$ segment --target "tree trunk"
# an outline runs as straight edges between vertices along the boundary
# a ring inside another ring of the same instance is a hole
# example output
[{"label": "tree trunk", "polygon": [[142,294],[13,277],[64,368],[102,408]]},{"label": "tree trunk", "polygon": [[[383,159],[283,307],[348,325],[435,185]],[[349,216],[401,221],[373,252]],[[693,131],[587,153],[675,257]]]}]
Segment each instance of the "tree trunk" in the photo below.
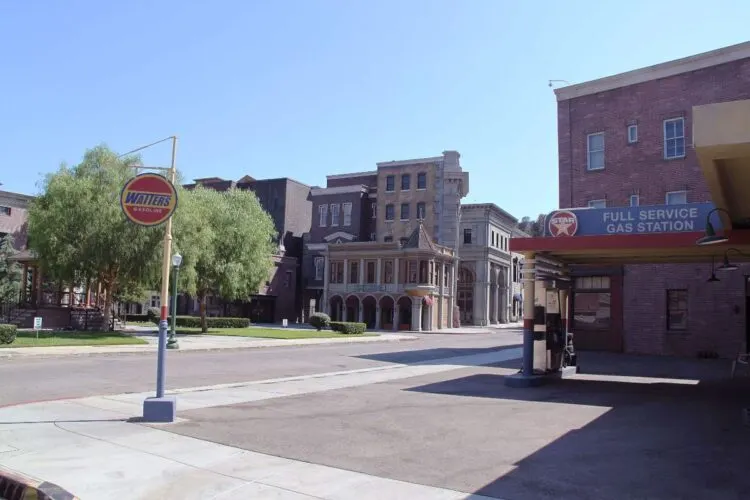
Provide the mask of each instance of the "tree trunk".
[{"label": "tree trunk", "polygon": [[205,294],[199,294],[198,297],[199,305],[200,317],[201,333],[207,333],[207,329],[206,310]]},{"label": "tree trunk", "polygon": [[112,297],[109,286],[104,286],[104,300],[103,319],[104,323],[103,327],[103,331],[110,331],[111,329],[110,325],[111,319]]}]

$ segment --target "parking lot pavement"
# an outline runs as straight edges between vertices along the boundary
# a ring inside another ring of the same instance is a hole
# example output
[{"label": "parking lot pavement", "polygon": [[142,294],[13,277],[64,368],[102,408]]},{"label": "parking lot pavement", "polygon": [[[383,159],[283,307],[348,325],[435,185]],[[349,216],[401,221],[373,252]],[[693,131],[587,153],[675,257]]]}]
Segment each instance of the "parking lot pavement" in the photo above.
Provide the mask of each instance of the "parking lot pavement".
[{"label": "parking lot pavement", "polygon": [[[696,360],[671,365],[660,358],[636,359],[642,378],[628,372],[628,357],[582,353],[585,374],[538,388],[514,389],[504,387],[503,376],[517,371],[517,359],[488,366],[473,366],[339,389],[182,412],[186,421],[164,428],[170,431],[254,451],[388,478],[498,498],[517,499],[750,498],[750,477],[745,473],[750,434],[741,417],[742,406],[748,406],[748,379],[721,380],[727,372],[723,364]],[[677,379],[670,379],[664,365],[680,372]],[[701,378],[690,379],[690,366],[697,366]]]}]

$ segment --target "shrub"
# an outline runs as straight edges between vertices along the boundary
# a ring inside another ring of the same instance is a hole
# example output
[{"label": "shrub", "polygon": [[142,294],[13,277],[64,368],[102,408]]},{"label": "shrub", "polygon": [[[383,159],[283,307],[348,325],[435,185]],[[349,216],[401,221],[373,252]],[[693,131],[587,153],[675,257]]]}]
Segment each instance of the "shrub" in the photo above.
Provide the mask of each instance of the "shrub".
[{"label": "shrub", "polygon": [[340,333],[353,335],[362,334],[366,331],[366,323],[350,322],[330,322],[331,329]]},{"label": "shrub", "polygon": [[17,328],[15,325],[7,324],[0,324],[0,344],[11,344],[16,338]]},{"label": "shrub", "polygon": [[[246,328],[250,326],[250,322],[249,318],[235,317],[206,317],[207,327],[212,328]],[[195,328],[199,328],[201,325],[201,320],[199,316],[177,316],[176,321],[176,327]]]},{"label": "shrub", "polygon": [[315,328],[319,331],[324,328],[328,328],[330,324],[330,316],[324,313],[317,312],[310,315],[309,320],[310,325]]},{"label": "shrub", "polygon": [[161,314],[160,309],[155,307],[152,307],[148,308],[146,316],[147,316],[147,320],[157,324],[159,323]]},{"label": "shrub", "polygon": [[125,321],[130,322],[146,322],[151,321],[151,317],[147,314],[125,314],[124,317]]}]

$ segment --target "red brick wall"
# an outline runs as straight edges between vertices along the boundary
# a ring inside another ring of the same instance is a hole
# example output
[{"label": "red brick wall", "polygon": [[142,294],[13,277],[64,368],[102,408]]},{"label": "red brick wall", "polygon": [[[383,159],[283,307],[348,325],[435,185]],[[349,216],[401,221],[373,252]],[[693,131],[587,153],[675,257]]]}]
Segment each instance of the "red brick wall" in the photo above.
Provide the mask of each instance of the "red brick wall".
[{"label": "red brick wall", "polygon": [[[711,201],[691,142],[692,132],[692,106],[750,98],[750,58],[670,77],[559,102],[558,107],[559,183],[559,207],[585,207],[589,200],[607,198],[607,206],[628,206],[630,194],[640,194],[640,205],[664,204],[667,191],[688,190],[688,202]],[[733,357],[744,343],[745,314],[743,270],[720,274],[721,283],[705,283],[711,272],[708,264],[690,265],[653,265],[625,266],[623,286],[623,347],[625,352],[693,356],[700,351],[713,351],[724,357]],[[689,323],[687,332],[666,332],[666,289],[688,288]],[[663,120],[676,117],[685,117],[686,155],[683,159],[663,160]],[[605,131],[605,169],[599,171],[587,172],[586,135]],[[627,145],[627,128],[629,124],[638,124],[638,143]]]}]

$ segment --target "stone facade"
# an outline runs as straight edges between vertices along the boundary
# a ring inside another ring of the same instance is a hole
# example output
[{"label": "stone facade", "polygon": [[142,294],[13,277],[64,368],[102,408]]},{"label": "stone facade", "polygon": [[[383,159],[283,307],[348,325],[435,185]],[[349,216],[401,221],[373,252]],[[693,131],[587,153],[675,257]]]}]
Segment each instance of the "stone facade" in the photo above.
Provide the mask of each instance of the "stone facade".
[{"label": "stone facade", "polygon": [[519,308],[513,308],[513,301],[520,296],[513,293],[512,278],[513,257],[509,250],[509,239],[515,235],[514,227],[517,223],[517,219],[493,204],[468,204],[461,206],[461,215],[458,247],[460,264],[457,292],[457,303],[459,308],[461,324],[484,326],[504,323],[517,320]]},{"label": "stone facade", "polygon": [[28,206],[33,197],[21,194],[4,191],[0,191],[0,237],[7,235],[11,236],[13,245],[16,250],[22,250],[26,248],[27,242],[27,214]]},{"label": "stone facade", "polygon": [[[691,141],[693,106],[750,98],[750,43],[746,43],[558,90],[559,207],[581,207],[602,199],[605,206],[660,205],[668,203],[667,192],[684,192],[684,202],[712,201]],[[599,291],[602,315],[607,315],[606,321],[602,320],[602,330],[577,336],[576,344],[587,348],[587,335],[592,340],[588,346],[635,353],[695,355],[701,351],[710,351],[726,357],[733,357],[744,344],[746,318],[745,282],[742,271],[720,276],[721,282],[705,283],[712,269],[705,265],[633,265],[599,270],[608,278],[609,289]],[[687,329],[671,331],[666,321],[668,290],[687,290]],[[684,154],[666,154],[666,120],[681,119]],[[593,170],[589,168],[588,136],[603,133],[603,167]]]}]

